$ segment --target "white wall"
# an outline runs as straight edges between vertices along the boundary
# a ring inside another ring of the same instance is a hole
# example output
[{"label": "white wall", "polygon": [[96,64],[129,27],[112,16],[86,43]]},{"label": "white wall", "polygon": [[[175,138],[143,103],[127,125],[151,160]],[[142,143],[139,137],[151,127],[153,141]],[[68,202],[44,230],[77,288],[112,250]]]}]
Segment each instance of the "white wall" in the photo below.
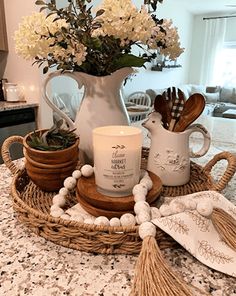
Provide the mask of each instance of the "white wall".
[{"label": "white wall", "polygon": [[51,125],[52,121],[51,110],[42,99],[41,92],[42,76],[41,72],[36,65],[32,67],[32,62],[24,60],[16,55],[15,50],[13,36],[15,31],[18,27],[18,24],[23,16],[29,15],[38,10],[38,8],[34,5],[35,1],[31,0],[25,0],[21,3],[17,0],[4,0],[6,20],[7,31],[9,51],[8,53],[4,75],[8,80],[10,82],[14,82],[24,86],[26,100],[29,102],[37,102],[40,104],[39,113],[39,127],[45,128]]},{"label": "white wall", "polygon": [[194,16],[193,37],[191,47],[190,61],[189,74],[189,83],[195,84],[199,84],[201,71],[201,64],[203,52],[203,45],[205,26],[205,22],[202,15],[198,16]]}]

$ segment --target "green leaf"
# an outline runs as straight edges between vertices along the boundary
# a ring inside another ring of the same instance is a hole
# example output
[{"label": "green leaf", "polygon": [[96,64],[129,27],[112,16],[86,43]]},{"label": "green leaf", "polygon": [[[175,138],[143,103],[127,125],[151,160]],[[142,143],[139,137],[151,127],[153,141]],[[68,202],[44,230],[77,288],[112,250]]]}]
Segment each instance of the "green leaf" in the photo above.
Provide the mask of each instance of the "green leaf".
[{"label": "green leaf", "polygon": [[41,12],[46,9],[48,8],[45,6],[43,7],[41,7],[39,11]]},{"label": "green leaf", "polygon": [[43,74],[46,74],[47,73],[49,68],[47,66],[43,68]]},{"label": "green leaf", "polygon": [[96,12],[96,17],[97,17],[103,14],[105,10],[101,9]]},{"label": "green leaf", "polygon": [[46,3],[45,2],[41,0],[37,0],[35,3],[35,5],[46,5]]},{"label": "green leaf", "polygon": [[119,68],[126,67],[142,67],[146,61],[141,57],[137,57],[131,54],[123,54],[117,59],[113,62],[114,65]]}]

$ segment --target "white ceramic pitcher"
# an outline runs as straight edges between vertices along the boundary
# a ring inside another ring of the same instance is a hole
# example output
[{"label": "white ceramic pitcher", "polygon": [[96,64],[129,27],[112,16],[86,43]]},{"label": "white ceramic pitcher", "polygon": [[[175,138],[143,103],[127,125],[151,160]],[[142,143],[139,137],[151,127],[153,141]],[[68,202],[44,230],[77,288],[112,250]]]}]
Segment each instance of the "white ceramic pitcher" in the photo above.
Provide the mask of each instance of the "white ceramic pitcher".
[{"label": "white ceramic pitcher", "polygon": [[[197,158],[206,154],[209,149],[211,140],[208,132],[201,124],[194,124],[189,127],[183,132],[172,132],[164,128],[161,121],[161,114],[154,112],[149,115],[149,118],[142,125],[150,131],[151,143],[148,160],[147,169],[159,176],[163,184],[167,186],[178,186],[186,184],[190,178],[190,158]],[[203,145],[199,151],[193,152],[189,147],[189,137],[194,132],[199,132],[204,136]]]},{"label": "white ceramic pitcher", "polygon": [[[49,106],[63,118],[64,118],[71,129],[76,128],[76,133],[80,136],[79,149],[80,149],[79,156],[82,163],[93,164],[92,130],[97,127],[111,125],[129,125],[129,117],[120,91],[122,82],[127,76],[133,72],[133,69],[127,67],[118,70],[110,75],[99,77],[80,72],[70,72],[66,71],[62,74],[60,71],[49,74],[43,85],[43,96]],[[51,78],[63,75],[68,76],[74,79],[78,84],[79,89],[84,85],[84,95],[81,103],[76,115],[75,122],[72,121],[69,117],[53,104],[49,98],[47,91],[47,85]]]}]

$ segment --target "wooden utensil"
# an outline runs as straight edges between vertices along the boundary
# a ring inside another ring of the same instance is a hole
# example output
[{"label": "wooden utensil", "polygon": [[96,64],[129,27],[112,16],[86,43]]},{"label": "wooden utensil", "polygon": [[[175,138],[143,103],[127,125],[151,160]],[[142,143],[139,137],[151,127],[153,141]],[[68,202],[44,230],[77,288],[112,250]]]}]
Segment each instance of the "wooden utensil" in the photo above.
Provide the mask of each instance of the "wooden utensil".
[{"label": "wooden utensil", "polygon": [[172,131],[175,125],[175,124],[178,120],[183,109],[185,103],[184,96],[181,90],[179,88],[178,91],[178,96],[176,95],[176,91],[173,92],[172,101],[171,118],[172,118],[169,126],[169,130]]},{"label": "wooden utensil", "polygon": [[175,127],[174,125],[173,131],[178,132],[184,131],[188,126],[200,116],[204,109],[205,105],[205,100],[204,96],[198,93],[194,93],[196,94],[191,95],[184,105],[183,110],[180,115],[178,122],[176,122]]},{"label": "wooden utensil", "polygon": [[183,108],[185,101],[183,92],[179,89],[177,89],[174,87],[172,88],[168,88],[166,92],[165,91],[165,95],[167,98],[169,107],[171,111],[171,118],[168,129],[171,131],[173,130],[174,126],[180,115],[183,109]]},{"label": "wooden utensil", "polygon": [[173,95],[172,88],[170,87],[161,95],[166,99],[168,106],[171,111],[172,108],[172,99]]},{"label": "wooden utensil", "polygon": [[166,100],[165,96],[161,95],[157,95],[154,102],[154,107],[155,111],[161,114],[162,116],[162,121],[164,128],[168,129],[170,121],[171,121],[171,115],[170,110],[168,105],[168,101]]}]

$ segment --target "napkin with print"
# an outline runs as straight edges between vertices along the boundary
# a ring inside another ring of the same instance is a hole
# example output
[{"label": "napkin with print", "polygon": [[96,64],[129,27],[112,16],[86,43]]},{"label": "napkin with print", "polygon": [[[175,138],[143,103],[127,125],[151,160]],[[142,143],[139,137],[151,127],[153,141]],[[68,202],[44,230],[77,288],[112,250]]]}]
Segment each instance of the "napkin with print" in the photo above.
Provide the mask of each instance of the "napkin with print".
[{"label": "napkin with print", "polygon": [[[201,262],[209,267],[232,276],[236,278],[236,252],[223,241],[214,226],[211,220],[202,216],[195,210],[188,210],[184,212],[152,220],[151,222],[168,234]],[[214,191],[203,191],[197,193],[176,197],[175,200],[183,201],[188,198],[196,200],[197,202],[202,200],[209,199],[212,201],[214,207],[220,208],[232,216],[232,218],[236,219],[236,207],[223,196],[219,193]]]}]

